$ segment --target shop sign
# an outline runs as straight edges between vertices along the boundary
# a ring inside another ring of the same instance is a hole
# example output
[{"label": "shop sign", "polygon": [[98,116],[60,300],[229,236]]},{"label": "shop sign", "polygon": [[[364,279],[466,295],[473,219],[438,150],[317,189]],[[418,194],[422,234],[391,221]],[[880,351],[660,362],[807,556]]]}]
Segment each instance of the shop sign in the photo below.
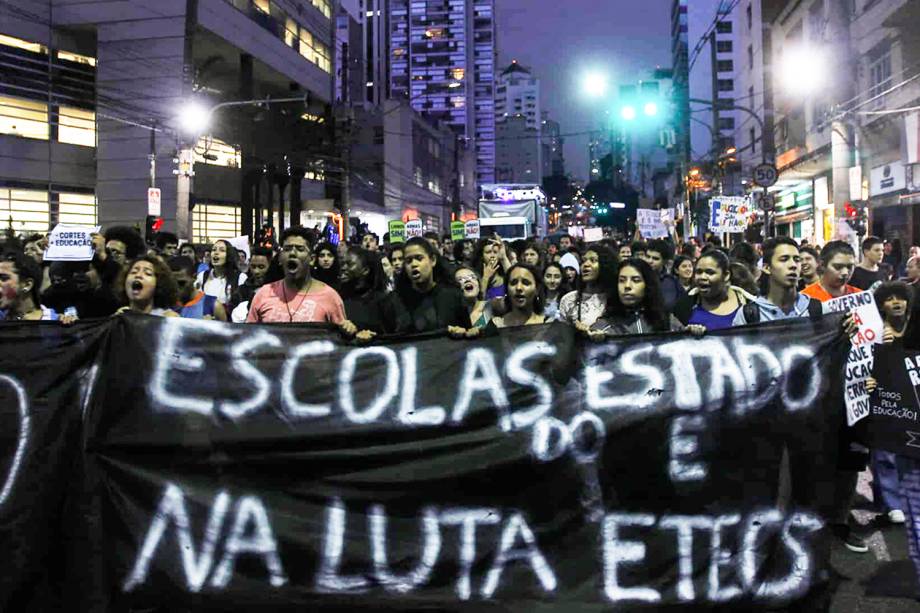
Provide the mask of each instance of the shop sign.
[{"label": "shop sign", "polygon": [[906,174],[904,165],[899,161],[872,168],[870,178],[870,196],[872,197],[893,192],[902,190],[906,188]]}]

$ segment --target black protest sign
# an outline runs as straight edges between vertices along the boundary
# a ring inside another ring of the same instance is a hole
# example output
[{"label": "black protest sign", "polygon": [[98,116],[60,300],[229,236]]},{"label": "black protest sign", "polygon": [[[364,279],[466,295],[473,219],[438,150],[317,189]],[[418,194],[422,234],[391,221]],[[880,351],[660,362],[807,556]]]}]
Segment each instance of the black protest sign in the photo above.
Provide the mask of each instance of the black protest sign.
[{"label": "black protest sign", "polygon": [[104,321],[65,328],[56,323],[36,323],[32,324],[0,323],[0,438],[0,555],[3,559],[3,571],[0,575],[0,611],[42,611],[64,609],[61,604],[65,599],[65,581],[72,561],[69,548],[80,539],[82,511],[76,506],[81,478],[80,425],[87,394],[98,370],[93,364],[108,326]]},{"label": "black protest sign", "polygon": [[909,456],[920,457],[920,379],[920,352],[906,351],[898,344],[874,346],[875,360],[873,374],[877,382],[877,388],[871,395],[871,410],[868,422],[868,429],[873,445],[878,448]]},{"label": "black protest sign", "polygon": [[[465,610],[490,606],[525,612],[544,607],[598,610],[662,606],[764,608],[800,599],[826,575],[822,505],[836,466],[836,434],[842,415],[841,381],[846,351],[836,319],[782,322],[694,339],[683,335],[650,335],[582,347],[563,324],[514,329],[475,342],[428,337],[366,347],[343,344],[321,328],[232,326],[209,322],[131,317],[114,320],[100,367],[119,374],[99,381],[85,423],[86,489],[96,493],[102,575],[94,578],[111,610],[182,609],[225,611],[329,609]],[[794,504],[779,510],[776,496],[783,450],[792,455]]]}]

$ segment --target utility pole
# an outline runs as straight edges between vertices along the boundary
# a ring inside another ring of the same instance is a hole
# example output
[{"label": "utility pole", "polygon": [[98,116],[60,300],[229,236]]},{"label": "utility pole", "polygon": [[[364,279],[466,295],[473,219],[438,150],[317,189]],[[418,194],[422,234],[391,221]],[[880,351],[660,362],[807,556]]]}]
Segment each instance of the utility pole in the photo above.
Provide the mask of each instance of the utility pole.
[{"label": "utility pole", "polygon": [[343,220],[343,235],[340,240],[346,241],[350,235],[350,221],[351,197],[350,182],[352,150],[352,134],[354,126],[354,110],[350,105],[338,104],[335,110],[335,135],[341,146],[342,172],[342,179],[340,209]]},{"label": "utility pole", "polygon": [[156,124],[154,123],[150,130],[150,145],[148,158],[150,162],[150,183],[149,187],[154,188],[156,187]]}]

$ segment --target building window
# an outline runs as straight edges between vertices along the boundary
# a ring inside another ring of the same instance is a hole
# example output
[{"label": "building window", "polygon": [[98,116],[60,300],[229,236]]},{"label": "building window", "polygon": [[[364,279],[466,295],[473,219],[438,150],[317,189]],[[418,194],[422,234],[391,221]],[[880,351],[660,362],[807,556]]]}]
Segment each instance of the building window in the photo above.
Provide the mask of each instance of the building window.
[{"label": "building window", "polygon": [[434,178],[428,181],[428,190],[438,195],[442,194],[440,183],[438,178]]},{"label": "building window", "polygon": [[733,79],[718,79],[717,86],[719,92],[729,91],[733,90]]},{"label": "building window", "polygon": [[48,104],[25,99],[0,96],[0,134],[6,134],[21,137],[48,140],[49,136],[48,113]]},{"label": "building window", "polygon": [[62,60],[83,64],[94,67],[96,66],[96,59],[92,57],[65,51],[57,51],[57,57]]},{"label": "building window", "polygon": [[732,33],[732,21],[719,21],[716,25],[716,32],[722,34],[727,34]]},{"label": "building window", "polygon": [[96,147],[95,112],[71,107],[61,106],[59,109],[58,142],[92,147]]},{"label": "building window", "polygon": [[753,69],[754,63],[753,45],[748,45],[747,49],[747,53],[748,65],[749,69]]},{"label": "building window", "polygon": [[253,6],[258,10],[270,16],[271,9],[270,11],[270,4],[269,0],[252,0]]},{"label": "building window", "polygon": [[331,18],[332,13],[331,6],[329,0],[311,0],[313,6],[319,10],[326,18]]},{"label": "building window", "polygon": [[240,209],[231,205],[197,204],[192,212],[192,232],[194,242],[202,244],[212,243],[218,239],[229,239],[240,235],[241,222]]},{"label": "building window", "polygon": [[733,130],[735,126],[735,119],[732,117],[720,117],[718,125],[719,130]]},{"label": "building window", "polygon": [[3,221],[3,226],[7,227],[11,220],[13,232],[19,234],[39,232],[44,233],[49,230],[50,221],[48,195],[46,191],[8,189],[0,188],[0,217]]},{"label": "building window", "polygon": [[732,52],[733,48],[732,41],[728,40],[716,41],[716,51],[719,53],[728,53]]},{"label": "building window", "polygon": [[746,8],[746,19],[748,31],[752,29],[753,22],[752,17],[752,5],[753,4],[749,3]]},{"label": "building window", "polygon": [[241,153],[240,148],[209,136],[204,136],[199,139],[194,150],[195,159],[195,163],[199,163],[234,168],[241,168]]},{"label": "building window", "polygon": [[326,72],[331,74],[331,64],[329,50],[325,45],[316,40],[312,33],[305,28],[301,28],[300,33],[300,41],[299,50],[300,54]]},{"label": "building window", "polygon": [[733,60],[717,60],[717,72],[733,72]]},{"label": "building window", "polygon": [[886,41],[868,53],[869,65],[869,97],[872,98],[880,95],[891,87],[892,83],[891,57],[890,54],[890,42]]},{"label": "building window", "polygon": [[10,36],[0,34],[0,45],[3,45],[21,49],[35,53],[47,53],[47,47],[38,43],[24,40]]},{"label": "building window", "polygon": [[299,25],[293,19],[287,18],[285,22],[285,29],[284,36],[285,44],[293,48],[296,48],[296,42],[298,38]]},{"label": "building window", "polygon": [[416,185],[420,187],[424,187],[423,170],[419,167],[415,167],[414,174],[414,181]]},{"label": "building window", "polygon": [[97,220],[96,197],[92,194],[66,193],[59,193],[58,219],[58,223],[79,225],[86,226],[96,226]]}]

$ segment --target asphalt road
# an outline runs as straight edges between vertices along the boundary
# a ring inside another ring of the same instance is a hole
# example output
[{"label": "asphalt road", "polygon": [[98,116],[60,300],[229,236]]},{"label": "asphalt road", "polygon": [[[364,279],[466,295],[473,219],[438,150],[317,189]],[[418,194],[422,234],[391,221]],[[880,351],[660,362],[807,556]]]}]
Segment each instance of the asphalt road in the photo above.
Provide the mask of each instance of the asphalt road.
[{"label": "asphalt road", "polygon": [[[853,515],[861,533],[868,541],[870,552],[861,554],[850,552],[839,542],[834,542],[831,558],[831,565],[842,578],[832,601],[831,611],[835,613],[920,613],[920,601],[905,598],[871,597],[866,595],[867,582],[890,562],[901,560],[908,561],[906,534],[904,525],[892,525],[878,519],[877,514],[871,511],[871,474],[867,471],[860,475]],[[906,579],[910,579],[909,572]]]}]

